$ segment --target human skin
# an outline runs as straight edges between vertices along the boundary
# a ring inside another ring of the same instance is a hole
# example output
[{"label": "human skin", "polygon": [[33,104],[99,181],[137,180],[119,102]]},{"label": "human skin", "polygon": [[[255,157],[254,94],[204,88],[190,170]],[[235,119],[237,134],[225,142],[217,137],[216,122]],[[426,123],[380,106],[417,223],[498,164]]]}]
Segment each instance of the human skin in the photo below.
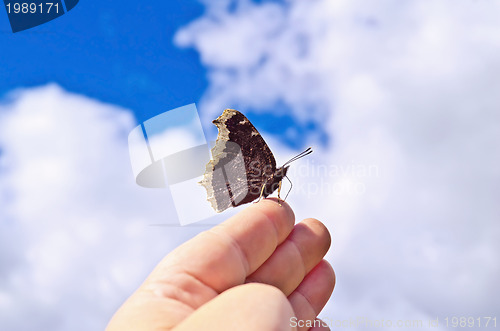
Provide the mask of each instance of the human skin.
[{"label": "human skin", "polygon": [[[290,322],[293,317],[302,321],[314,321],[330,297],[335,284],[335,275],[329,263],[323,259],[330,246],[330,235],[327,229],[319,220],[308,218],[295,225],[295,215],[287,203],[270,198],[254,204],[219,225],[198,235],[175,249],[160,262],[144,282],[119,309],[108,324],[107,331],[172,330],[307,330],[307,327],[292,327]],[[329,329],[318,327],[309,330]]]}]

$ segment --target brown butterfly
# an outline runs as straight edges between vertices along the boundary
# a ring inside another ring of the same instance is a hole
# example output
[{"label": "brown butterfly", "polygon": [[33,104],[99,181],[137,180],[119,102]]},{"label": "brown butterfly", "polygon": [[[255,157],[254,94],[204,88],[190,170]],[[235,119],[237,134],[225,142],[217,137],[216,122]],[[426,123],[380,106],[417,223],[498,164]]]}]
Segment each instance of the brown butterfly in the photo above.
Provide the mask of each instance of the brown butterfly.
[{"label": "brown butterfly", "polygon": [[252,124],[241,112],[231,109],[226,109],[213,123],[218,127],[218,135],[215,145],[212,149],[212,158],[206,166],[206,171],[200,184],[204,186],[207,191],[207,198],[216,212],[221,212],[229,208],[245,204],[269,195],[278,189],[278,199],[280,199],[281,183],[287,172],[290,163],[313,152],[310,147],[287,162],[281,168],[276,168],[276,162],[272,152],[258,131]]}]

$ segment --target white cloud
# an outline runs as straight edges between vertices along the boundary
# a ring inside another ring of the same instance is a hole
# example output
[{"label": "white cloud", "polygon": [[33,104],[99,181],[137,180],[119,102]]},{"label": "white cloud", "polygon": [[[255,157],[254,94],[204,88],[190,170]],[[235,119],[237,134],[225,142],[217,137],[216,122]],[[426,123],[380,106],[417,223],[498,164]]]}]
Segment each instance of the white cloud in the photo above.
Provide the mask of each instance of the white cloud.
[{"label": "white cloud", "polygon": [[[313,216],[322,219],[333,231],[333,248],[329,258],[337,271],[338,283],[334,296],[323,315],[331,319],[370,317],[374,319],[427,319],[449,315],[485,316],[495,314],[500,307],[498,279],[500,275],[499,236],[500,139],[499,86],[500,68],[497,56],[500,52],[499,2],[399,1],[337,1],[317,0],[254,4],[243,0],[231,10],[221,2],[207,3],[207,13],[180,31],[175,39],[179,46],[196,48],[209,71],[209,87],[200,106],[208,118],[216,117],[225,106],[234,104],[264,112],[278,102],[287,104],[293,117],[300,122],[313,118],[332,137],[333,143],[326,148],[317,148],[309,175],[297,174],[300,164],[291,165],[290,176],[297,187],[310,188],[309,194],[291,194],[290,200],[299,217]],[[375,175],[364,176],[352,171],[343,176],[317,176],[312,173],[320,164],[342,166],[357,164],[378,169]],[[363,194],[334,190],[339,185],[362,185],[365,190]],[[275,143],[278,159],[292,151]],[[317,137],[304,136],[304,140],[314,144]],[[311,197],[311,190],[317,187],[321,193]]]},{"label": "white cloud", "polygon": [[0,329],[5,330],[94,330],[103,329],[110,317],[127,296],[132,293],[161,257],[200,229],[149,226],[153,224],[177,224],[176,216],[167,190],[142,189],[135,184],[130,165],[127,146],[127,135],[135,125],[130,111],[66,92],[55,84],[42,87],[14,91],[0,107]]}]

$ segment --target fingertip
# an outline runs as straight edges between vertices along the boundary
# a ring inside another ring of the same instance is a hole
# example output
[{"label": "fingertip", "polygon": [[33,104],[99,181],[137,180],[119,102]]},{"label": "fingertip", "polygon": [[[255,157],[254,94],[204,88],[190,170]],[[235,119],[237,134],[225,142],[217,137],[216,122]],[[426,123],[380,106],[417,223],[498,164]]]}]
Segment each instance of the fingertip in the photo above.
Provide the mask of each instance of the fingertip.
[{"label": "fingertip", "polygon": [[336,275],[334,270],[332,266],[327,260],[323,259],[323,260],[319,262],[317,266],[314,268],[319,272],[324,275],[324,281],[331,290],[330,294],[331,293],[332,293],[335,287],[336,283]]},{"label": "fingertip", "polygon": [[278,243],[283,242],[292,230],[295,223],[295,216],[293,211],[289,204],[282,200],[278,200],[277,198],[265,198],[247,209],[257,210],[259,212],[264,214],[268,219],[275,227],[278,237]]},{"label": "fingertip", "polygon": [[318,239],[319,242],[323,243],[324,247],[322,248],[326,255],[326,253],[329,249],[331,246],[331,235],[328,229],[322,222],[317,219],[313,218],[308,218],[304,220],[300,223],[305,223],[315,234]]},{"label": "fingertip", "polygon": [[260,203],[261,207],[263,205],[269,206],[269,208],[275,209],[278,211],[282,212],[286,212],[288,216],[295,220],[295,216],[293,211],[290,205],[285,201],[274,197],[269,197],[271,198],[266,198],[262,200],[258,203],[256,205],[257,207]]}]

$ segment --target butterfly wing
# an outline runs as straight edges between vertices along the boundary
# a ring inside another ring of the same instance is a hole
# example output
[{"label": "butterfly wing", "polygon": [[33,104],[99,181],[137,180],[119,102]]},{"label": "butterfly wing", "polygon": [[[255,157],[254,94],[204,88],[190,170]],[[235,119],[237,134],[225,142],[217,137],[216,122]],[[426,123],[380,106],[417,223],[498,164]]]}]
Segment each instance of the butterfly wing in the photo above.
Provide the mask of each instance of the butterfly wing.
[{"label": "butterfly wing", "polygon": [[199,183],[207,189],[207,199],[211,204],[214,210],[221,212],[233,206],[233,207],[253,201],[260,196],[261,189],[268,179],[276,170],[276,161],[270,149],[258,131],[244,115],[237,110],[227,109],[213,123],[219,128],[218,136],[212,152],[212,160],[207,164],[203,180]]}]

